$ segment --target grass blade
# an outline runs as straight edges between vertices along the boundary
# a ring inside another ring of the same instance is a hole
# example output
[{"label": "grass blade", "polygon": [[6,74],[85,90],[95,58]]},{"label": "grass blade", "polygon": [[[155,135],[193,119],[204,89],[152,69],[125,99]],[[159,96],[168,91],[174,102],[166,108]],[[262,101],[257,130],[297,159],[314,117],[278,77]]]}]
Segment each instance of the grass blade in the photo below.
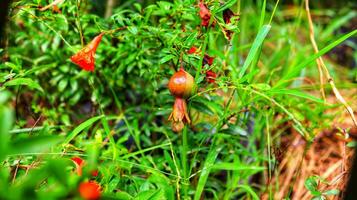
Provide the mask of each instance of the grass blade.
[{"label": "grass blade", "polygon": [[194,200],[199,200],[200,198],[206,183],[211,169],[221,149],[213,145],[212,145],[207,157],[204,165],[202,169],[201,175],[200,175],[194,198]]},{"label": "grass blade", "polygon": [[328,45],[322,49],[317,53],[312,55],[296,66],[291,68],[293,70],[291,70],[276,84],[275,88],[281,87],[285,83],[290,79],[299,74],[299,72],[309,64],[313,62],[319,57],[323,55],[335,47],[340,44],[347,39],[351,37],[355,34],[357,33],[357,30],[355,30],[351,32],[344,35],[335,41]]},{"label": "grass blade", "polygon": [[93,117],[89,119],[82,123],[73,130],[66,138],[63,144],[65,145],[67,144],[73,139],[82,131],[88,127],[89,127],[94,123],[100,119],[104,117],[104,115],[99,116]]},{"label": "grass blade", "polygon": [[265,167],[258,166],[240,165],[238,166],[233,163],[217,163],[212,166],[212,169],[223,170],[241,171],[249,170],[254,171],[262,171],[266,169]]},{"label": "grass blade", "polygon": [[[260,30],[254,41],[252,46],[244,63],[242,68],[239,73],[238,78],[242,78],[249,66],[252,62],[256,55],[257,55],[259,48],[262,44],[271,28],[271,26],[269,25],[264,25]],[[234,77],[235,79],[237,78],[235,77]]]},{"label": "grass blade", "polygon": [[312,95],[308,94],[298,90],[288,89],[277,89],[279,90],[274,89],[270,91],[269,90],[269,95],[281,94],[282,95],[290,95],[306,99],[317,102],[318,103],[324,103],[324,100],[316,97]]}]

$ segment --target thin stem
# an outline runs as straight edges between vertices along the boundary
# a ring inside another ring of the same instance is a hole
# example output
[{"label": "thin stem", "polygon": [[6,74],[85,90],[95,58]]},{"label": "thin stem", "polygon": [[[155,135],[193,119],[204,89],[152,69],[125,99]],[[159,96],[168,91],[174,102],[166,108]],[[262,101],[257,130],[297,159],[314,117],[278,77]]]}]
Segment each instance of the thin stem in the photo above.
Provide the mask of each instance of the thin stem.
[{"label": "thin stem", "polygon": [[[353,109],[351,108],[340,93],[336,86],[335,85],[334,81],[329,72],[321,56],[317,58],[317,63],[320,69],[321,67],[322,69],[322,70],[325,74],[326,78],[332,89],[334,93],[336,98],[342,103],[347,111],[350,115],[351,118],[354,123],[354,124],[357,128],[357,121],[354,115]],[[315,52],[316,53],[320,52],[319,51],[316,42],[314,38],[314,29],[311,17],[309,10],[309,0],[306,0],[305,3],[308,18],[309,22],[310,34],[310,39]],[[320,81],[321,79],[322,74],[320,72]]]},{"label": "thin stem", "polygon": [[20,10],[21,10],[31,15],[32,16],[38,21],[42,23],[57,35],[59,36],[68,47],[70,47],[70,50],[74,52],[76,52],[76,51],[73,47],[73,46],[68,43],[70,42],[66,42],[68,41],[58,32],[44,21],[40,19],[40,18],[26,10],[21,8]]},{"label": "thin stem", "polygon": [[[309,28],[310,26],[310,35],[309,33],[310,40],[314,48],[315,52],[317,52],[318,52],[318,50],[316,51],[317,47],[314,37],[315,32],[314,34],[313,24],[310,12],[309,5],[309,1],[307,0],[305,2],[305,7],[308,18]],[[324,89],[324,76],[322,68],[322,61],[323,63],[321,56],[320,58],[316,60],[319,73],[320,85],[320,90],[322,98],[326,101],[326,97]]]},{"label": "thin stem", "polygon": [[266,114],[266,123],[267,139],[267,143],[268,159],[268,185],[267,183],[269,190],[269,199],[273,199],[272,192],[272,184],[269,183],[271,183],[272,175],[272,170],[271,153],[271,141],[270,132],[269,121],[268,114]]},{"label": "thin stem", "polygon": [[187,126],[184,126],[184,128],[182,134],[182,155],[181,161],[182,159],[183,173],[184,183],[183,188],[185,199],[189,198],[188,197],[188,184],[186,184],[188,175],[188,170],[187,172],[188,166],[187,154],[188,150],[188,143]]},{"label": "thin stem", "polygon": [[80,36],[82,48],[84,45],[84,40],[82,27],[80,21],[80,8],[81,0],[77,0],[76,8],[77,8],[76,22],[77,24]]}]

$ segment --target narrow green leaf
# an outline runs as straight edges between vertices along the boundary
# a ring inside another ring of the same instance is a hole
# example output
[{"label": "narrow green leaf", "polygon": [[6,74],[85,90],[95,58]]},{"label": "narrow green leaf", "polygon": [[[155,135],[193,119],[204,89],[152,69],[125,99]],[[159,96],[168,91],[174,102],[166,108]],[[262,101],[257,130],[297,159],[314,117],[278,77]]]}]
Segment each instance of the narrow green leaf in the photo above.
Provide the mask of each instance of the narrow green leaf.
[{"label": "narrow green leaf", "polygon": [[229,8],[235,4],[237,0],[229,0],[216,10],[212,12],[216,13],[221,12],[226,9]]},{"label": "narrow green leaf", "polygon": [[[260,30],[254,41],[252,46],[244,63],[239,73],[238,78],[242,78],[249,66],[252,62],[255,56],[257,55],[259,48],[262,44],[271,28],[271,26],[269,25],[264,25]],[[234,78],[236,78],[235,76]]]},{"label": "narrow green leaf", "polygon": [[202,169],[201,175],[200,175],[194,198],[194,200],[199,200],[203,191],[209,175],[211,168],[213,165],[221,149],[217,147],[212,145],[210,150],[207,156],[206,160]]},{"label": "narrow green leaf", "polygon": [[326,38],[331,35],[333,35],[333,32],[339,28],[347,23],[348,23],[348,21],[357,16],[357,12],[352,10],[350,11],[352,12],[348,12],[347,15],[344,16],[336,19],[331,22],[323,31],[319,36],[319,38]]},{"label": "narrow green leaf", "polygon": [[36,82],[32,80],[29,78],[16,78],[14,79],[9,81],[4,84],[4,86],[10,86],[25,85],[31,88],[32,89],[36,89],[40,91],[41,92],[43,92],[43,90],[41,86]]},{"label": "narrow green leaf", "polygon": [[238,165],[234,165],[234,163],[217,163],[212,166],[212,169],[223,170],[241,171],[251,170],[254,171],[262,171],[266,169],[265,167],[257,166],[253,166],[245,165],[247,166],[242,165],[236,166]]},{"label": "narrow green leaf", "polygon": [[290,95],[306,99],[320,103],[324,103],[324,100],[316,97],[312,95],[308,94],[298,90],[288,89],[274,89],[268,92],[270,95],[274,95],[278,94],[283,95]]},{"label": "narrow green leaf", "polygon": [[351,32],[344,35],[335,41],[325,47],[319,51],[319,52],[308,57],[302,62],[294,67],[292,67],[290,71],[282,78],[280,80],[275,86],[275,88],[282,86],[285,83],[290,79],[297,75],[300,71],[308,65],[313,62],[315,62],[315,60],[326,53],[352,36],[357,33],[357,30],[355,30]]},{"label": "narrow green leaf", "polygon": [[251,84],[250,86],[256,89],[261,90],[270,90],[271,88],[271,86],[267,84],[263,83],[259,83],[255,84]]},{"label": "narrow green leaf", "polygon": [[323,192],[324,195],[338,195],[340,191],[337,189],[333,189]]},{"label": "narrow green leaf", "polygon": [[104,115],[99,116],[93,117],[89,119],[82,123],[73,130],[66,138],[63,144],[67,144],[79,134],[80,132],[89,127],[93,124],[100,119],[104,117]]},{"label": "narrow green leaf", "polygon": [[254,200],[258,200],[260,199],[259,197],[253,189],[248,185],[239,185],[238,187],[243,189],[244,190],[249,194],[251,195],[251,196]]},{"label": "narrow green leaf", "polygon": [[[5,157],[8,152],[8,148],[10,137],[10,136],[9,132],[12,126],[14,117],[13,116],[13,112],[10,107],[4,106],[1,103],[0,106],[0,163],[4,157],[5,159]],[[6,101],[7,97],[4,96],[7,94],[3,93],[0,93],[0,98],[4,98],[3,101]]]},{"label": "narrow green leaf", "polygon": [[169,61],[175,57],[174,55],[168,55],[164,56],[164,57],[160,59],[159,64],[163,64]]},{"label": "narrow green leaf", "polygon": [[37,153],[42,152],[52,147],[57,144],[63,140],[63,138],[59,136],[35,136],[37,137],[22,138],[12,142],[11,147],[11,151],[10,149],[11,154],[34,153]]}]

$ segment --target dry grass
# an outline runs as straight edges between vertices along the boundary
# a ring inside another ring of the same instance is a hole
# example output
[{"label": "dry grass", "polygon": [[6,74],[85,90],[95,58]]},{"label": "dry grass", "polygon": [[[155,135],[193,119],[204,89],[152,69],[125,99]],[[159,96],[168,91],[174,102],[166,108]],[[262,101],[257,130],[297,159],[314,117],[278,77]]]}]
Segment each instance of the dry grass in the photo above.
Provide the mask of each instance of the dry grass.
[{"label": "dry grass", "polygon": [[[353,122],[348,113],[343,111],[341,107],[329,112],[336,116],[330,130],[325,130],[321,131],[314,141],[309,147],[305,139],[297,133],[293,133],[282,137],[281,142],[280,149],[283,153],[280,161],[275,168],[275,173],[270,183],[273,189],[272,193],[275,199],[282,199],[289,196],[293,200],[300,200],[311,199],[313,197],[304,185],[305,182],[308,177],[316,175],[321,177],[327,181],[327,183],[320,182],[318,187],[320,191],[324,191],[332,189],[337,189],[341,191],[339,196],[329,196],[328,199],[342,199],[344,190],[348,181],[349,170],[351,169],[353,161],[353,148],[346,147],[346,143],[353,140],[357,135],[357,130]],[[333,103],[339,103],[331,94],[327,100]],[[350,102],[355,102],[355,96],[347,97]],[[350,138],[346,139],[343,131],[348,131]],[[268,192],[261,198],[268,199]],[[346,95],[349,91],[343,91]]]}]

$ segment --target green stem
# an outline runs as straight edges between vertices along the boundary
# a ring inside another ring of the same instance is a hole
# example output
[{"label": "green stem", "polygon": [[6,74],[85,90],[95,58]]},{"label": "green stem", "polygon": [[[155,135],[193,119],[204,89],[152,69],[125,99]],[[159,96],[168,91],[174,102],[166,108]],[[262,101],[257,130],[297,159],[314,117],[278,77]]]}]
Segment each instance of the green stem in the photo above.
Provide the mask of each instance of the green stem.
[{"label": "green stem", "polygon": [[77,11],[76,22],[77,24],[80,36],[82,48],[84,45],[84,40],[82,27],[80,21],[80,8],[81,0],[77,0],[77,5],[76,3]]},{"label": "green stem", "polygon": [[[101,119],[102,124],[105,132],[113,149],[113,160],[117,160],[116,159],[118,156],[118,150],[117,150],[115,141],[113,137],[112,136],[110,129],[109,124],[106,118],[107,117],[105,117]],[[105,113],[102,107],[100,102],[100,98],[99,95],[95,98],[97,98],[97,102],[99,106],[100,112],[101,114],[105,116]],[[93,80],[95,77],[94,75],[92,80],[90,77],[89,79],[89,83],[91,87],[93,92],[95,91],[94,82]]]},{"label": "green stem", "polygon": [[188,197],[188,177],[188,170],[187,172],[188,166],[187,154],[188,150],[188,143],[187,126],[185,126],[182,133],[182,147],[181,151],[182,151],[181,157],[182,155],[181,161],[182,159],[183,173],[184,183],[183,185],[184,199],[187,199]]}]

